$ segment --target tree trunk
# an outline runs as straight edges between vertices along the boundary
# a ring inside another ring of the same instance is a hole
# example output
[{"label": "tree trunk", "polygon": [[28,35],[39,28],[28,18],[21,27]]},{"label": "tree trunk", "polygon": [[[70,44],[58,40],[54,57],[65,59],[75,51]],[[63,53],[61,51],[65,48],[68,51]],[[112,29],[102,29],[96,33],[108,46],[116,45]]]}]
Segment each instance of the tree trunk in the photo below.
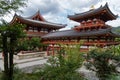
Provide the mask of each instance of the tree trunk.
[{"label": "tree trunk", "polygon": [[8,50],[7,45],[7,37],[5,36],[2,37],[3,47],[3,51],[4,63],[4,70],[5,78],[8,78],[8,71],[9,73],[8,64],[8,52],[7,48]]},{"label": "tree trunk", "polygon": [[13,61],[14,47],[14,43],[15,43],[13,38],[11,38],[10,41],[10,46],[9,59],[9,77],[10,79],[8,80],[13,80],[13,70],[14,66]]},{"label": "tree trunk", "polygon": [[10,60],[9,65],[9,77],[10,79],[8,80],[13,80],[13,65],[14,67],[13,62],[13,54],[11,53],[9,53],[9,62]]}]

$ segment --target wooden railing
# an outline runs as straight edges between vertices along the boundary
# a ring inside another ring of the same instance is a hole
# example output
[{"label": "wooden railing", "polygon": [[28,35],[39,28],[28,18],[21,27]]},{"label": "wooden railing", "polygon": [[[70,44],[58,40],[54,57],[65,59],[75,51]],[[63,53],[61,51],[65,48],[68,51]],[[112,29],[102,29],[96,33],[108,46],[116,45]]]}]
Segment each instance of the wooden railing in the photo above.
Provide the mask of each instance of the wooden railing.
[{"label": "wooden railing", "polygon": [[45,41],[42,43],[49,44],[80,44],[89,46],[102,45],[106,46],[107,45],[113,45],[120,44],[120,42],[110,41],[90,41],[88,42],[86,41],[82,43],[81,41],[81,43],[76,41]]},{"label": "wooden railing", "polygon": [[102,27],[106,24],[102,23],[97,23],[99,24],[89,24],[77,26],[73,29],[80,30],[78,29],[90,28]]}]

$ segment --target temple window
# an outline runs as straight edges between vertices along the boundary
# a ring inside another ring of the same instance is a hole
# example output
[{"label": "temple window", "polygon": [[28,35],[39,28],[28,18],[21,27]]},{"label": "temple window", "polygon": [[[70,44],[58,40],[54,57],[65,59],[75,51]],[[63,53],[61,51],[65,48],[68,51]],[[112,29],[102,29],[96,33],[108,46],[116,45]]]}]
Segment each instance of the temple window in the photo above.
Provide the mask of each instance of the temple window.
[{"label": "temple window", "polygon": [[95,19],[97,18],[93,19],[93,24],[96,24],[97,19]]},{"label": "temple window", "polygon": [[36,27],[34,27],[34,32],[38,32],[38,28]]},{"label": "temple window", "polygon": [[44,32],[44,28],[41,28],[41,32]]},{"label": "temple window", "polygon": [[55,30],[51,31],[54,32],[55,32]]},{"label": "temple window", "polygon": [[90,25],[92,22],[92,20],[87,20],[87,25]]},{"label": "temple window", "polygon": [[38,32],[40,32],[41,28],[38,27]]},{"label": "temple window", "polygon": [[27,32],[29,29],[28,25],[25,29]]},{"label": "temple window", "polygon": [[45,28],[44,31],[46,33],[48,33],[48,29]]},{"label": "temple window", "polygon": [[93,21],[93,24],[96,24],[96,21]]},{"label": "temple window", "polygon": [[44,28],[41,28],[41,32],[43,32],[48,33],[48,29]]},{"label": "temple window", "polygon": [[81,22],[81,26],[85,26],[85,23],[87,22],[83,21]]},{"label": "temple window", "polygon": [[84,26],[86,24],[81,24],[81,26]]},{"label": "temple window", "polygon": [[49,30],[48,28],[48,32],[51,32],[50,28]]},{"label": "temple window", "polygon": [[31,31],[33,31],[33,27],[29,27],[29,31],[33,32]]}]

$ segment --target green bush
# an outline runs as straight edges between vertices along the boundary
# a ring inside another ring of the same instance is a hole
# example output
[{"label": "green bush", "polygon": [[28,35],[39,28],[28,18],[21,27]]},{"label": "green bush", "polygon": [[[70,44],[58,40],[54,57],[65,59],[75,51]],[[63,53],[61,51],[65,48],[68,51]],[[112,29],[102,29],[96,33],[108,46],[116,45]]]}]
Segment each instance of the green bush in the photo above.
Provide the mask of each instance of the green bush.
[{"label": "green bush", "polygon": [[22,51],[20,50],[26,51],[30,50],[31,51],[39,51],[39,48],[43,47],[43,43],[42,45],[41,40],[40,38],[36,38],[35,37],[31,38],[29,41],[29,39],[19,40],[18,43],[17,47],[17,51]]},{"label": "green bush", "polygon": [[57,56],[53,56],[49,58],[48,63],[44,65],[44,67],[37,69],[32,73],[25,73],[23,72],[17,68],[14,69],[14,79],[12,80],[87,80],[85,79],[84,79],[82,75],[76,71],[79,67],[81,67],[83,60],[82,55],[79,50],[79,46],[74,47],[76,48],[65,47],[59,51],[58,50],[58,54]]},{"label": "green bush", "polygon": [[[86,60],[88,63],[86,65],[87,68],[96,72],[97,77],[101,80],[104,80],[109,79],[109,76],[114,74],[117,75],[118,73],[118,71],[116,69],[117,65],[113,63],[115,62],[113,61],[119,62],[120,61],[119,57],[120,57],[119,55],[115,55],[112,49],[111,48],[103,49],[98,48],[100,49],[95,49],[89,52],[86,58]],[[92,66],[94,67],[91,67]]]},{"label": "green bush", "polygon": [[41,78],[40,80],[85,80],[81,74],[76,71],[79,67],[81,67],[83,61],[82,56],[78,48],[80,47],[76,46],[76,48],[72,48],[68,47],[64,48],[59,51],[57,56],[53,56],[49,58],[48,62],[49,63],[45,65],[44,68],[37,70],[38,74],[42,77]]},{"label": "green bush", "polygon": [[[15,68],[14,67],[14,71],[13,80],[40,80],[40,76],[38,75],[36,74],[38,73],[25,73],[20,70],[21,69]],[[0,75],[0,80],[7,80],[7,78],[5,77],[3,72],[1,72]]]},{"label": "green bush", "polygon": [[110,74],[109,79],[106,80],[120,80],[120,74],[118,75],[113,75],[115,74],[111,75]]}]

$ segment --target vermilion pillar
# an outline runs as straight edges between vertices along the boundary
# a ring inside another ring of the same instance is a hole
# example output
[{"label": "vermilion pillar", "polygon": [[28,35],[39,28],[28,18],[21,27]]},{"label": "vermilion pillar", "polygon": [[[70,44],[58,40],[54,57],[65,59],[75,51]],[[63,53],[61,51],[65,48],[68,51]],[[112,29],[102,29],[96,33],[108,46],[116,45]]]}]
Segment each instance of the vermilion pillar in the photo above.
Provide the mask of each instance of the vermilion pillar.
[{"label": "vermilion pillar", "polygon": [[49,45],[47,48],[47,56],[49,56]]},{"label": "vermilion pillar", "polygon": [[54,50],[54,44],[52,44],[52,51],[53,49],[52,53],[53,57],[55,55]]}]

